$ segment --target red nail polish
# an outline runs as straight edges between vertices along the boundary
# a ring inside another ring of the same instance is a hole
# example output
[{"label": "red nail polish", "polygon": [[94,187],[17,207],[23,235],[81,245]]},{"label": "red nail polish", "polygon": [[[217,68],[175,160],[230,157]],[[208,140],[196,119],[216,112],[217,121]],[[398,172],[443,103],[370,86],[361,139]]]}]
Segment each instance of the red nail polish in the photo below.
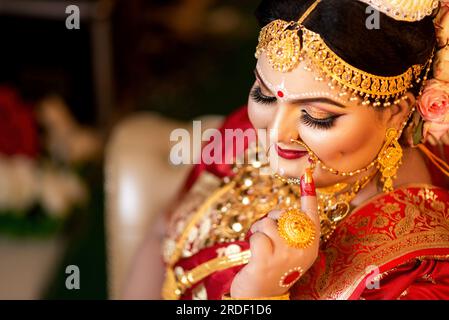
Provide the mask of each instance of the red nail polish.
[{"label": "red nail polish", "polygon": [[315,196],[316,194],[315,186],[311,170],[307,167],[305,174],[302,176],[301,181],[301,194],[305,196]]}]

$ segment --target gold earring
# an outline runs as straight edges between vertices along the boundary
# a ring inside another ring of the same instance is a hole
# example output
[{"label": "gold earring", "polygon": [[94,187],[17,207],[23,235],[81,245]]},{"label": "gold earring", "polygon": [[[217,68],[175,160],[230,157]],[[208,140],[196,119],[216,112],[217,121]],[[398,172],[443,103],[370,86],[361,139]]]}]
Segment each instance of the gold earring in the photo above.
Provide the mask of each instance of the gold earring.
[{"label": "gold earring", "polygon": [[389,128],[386,133],[386,139],[385,143],[380,152],[378,156],[378,168],[382,175],[381,180],[384,184],[383,189],[384,192],[388,192],[393,191],[393,180],[396,179],[397,171],[399,167],[402,162],[403,151],[398,141],[399,137],[398,131],[394,128]]}]

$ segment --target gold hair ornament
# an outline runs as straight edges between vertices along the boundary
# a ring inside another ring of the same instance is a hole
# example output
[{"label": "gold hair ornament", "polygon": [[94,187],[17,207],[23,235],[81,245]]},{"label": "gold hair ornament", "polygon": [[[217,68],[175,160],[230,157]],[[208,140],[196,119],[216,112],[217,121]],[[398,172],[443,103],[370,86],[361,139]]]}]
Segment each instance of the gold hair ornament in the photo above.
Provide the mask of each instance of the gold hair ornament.
[{"label": "gold hair ornament", "polygon": [[379,11],[395,19],[395,20],[412,22],[421,20],[427,16],[431,15],[438,6],[439,0],[359,0],[359,1],[367,4]]},{"label": "gold hair ornament", "polygon": [[355,67],[346,62],[329,48],[319,34],[305,28],[302,23],[322,0],[317,0],[298,21],[292,21],[276,20],[263,27],[259,36],[259,42],[255,55],[257,59],[265,52],[273,69],[282,72],[288,72],[296,68],[300,62],[307,58],[307,70],[315,69],[321,75],[316,79],[322,81],[327,78],[330,86],[340,85],[343,91],[342,95],[352,94],[352,100],[362,97],[364,105],[371,104],[376,107],[382,105],[388,108],[392,103],[398,104],[409,89],[413,87],[413,81],[422,82],[419,78],[426,65],[413,65],[400,75],[388,77],[371,74]]}]

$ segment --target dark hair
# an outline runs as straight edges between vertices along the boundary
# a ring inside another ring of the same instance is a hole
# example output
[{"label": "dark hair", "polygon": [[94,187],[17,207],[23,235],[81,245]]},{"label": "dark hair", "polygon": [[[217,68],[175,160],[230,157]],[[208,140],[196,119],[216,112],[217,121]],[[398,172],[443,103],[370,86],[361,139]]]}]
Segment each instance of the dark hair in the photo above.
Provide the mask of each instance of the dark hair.
[{"label": "dark hair", "polygon": [[[380,29],[368,29],[365,24],[369,15],[365,12],[368,5],[352,0],[323,0],[303,23],[306,28],[320,34],[328,46],[343,59],[352,65],[367,72],[382,76],[391,76],[401,74],[414,64],[425,64],[429,59],[436,44],[435,30],[431,15],[417,22],[408,22],[398,21],[380,12]],[[255,12],[261,27],[276,19],[280,19],[288,21],[296,21],[312,5],[315,0],[263,0]]]}]

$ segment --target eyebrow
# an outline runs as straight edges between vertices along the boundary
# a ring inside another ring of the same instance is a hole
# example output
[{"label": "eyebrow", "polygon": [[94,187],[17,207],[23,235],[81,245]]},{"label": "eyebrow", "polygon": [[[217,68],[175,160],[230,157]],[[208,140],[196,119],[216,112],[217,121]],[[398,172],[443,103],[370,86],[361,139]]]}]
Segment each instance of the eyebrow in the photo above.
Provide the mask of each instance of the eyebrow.
[{"label": "eyebrow", "polygon": [[[305,98],[295,99],[291,101],[292,104],[309,103],[317,102],[331,104],[341,108],[346,108],[346,106],[332,99],[325,97],[312,97],[310,98]],[[270,91],[271,91],[267,85],[259,74],[257,68],[254,71],[256,77],[261,83],[264,87]]]}]

